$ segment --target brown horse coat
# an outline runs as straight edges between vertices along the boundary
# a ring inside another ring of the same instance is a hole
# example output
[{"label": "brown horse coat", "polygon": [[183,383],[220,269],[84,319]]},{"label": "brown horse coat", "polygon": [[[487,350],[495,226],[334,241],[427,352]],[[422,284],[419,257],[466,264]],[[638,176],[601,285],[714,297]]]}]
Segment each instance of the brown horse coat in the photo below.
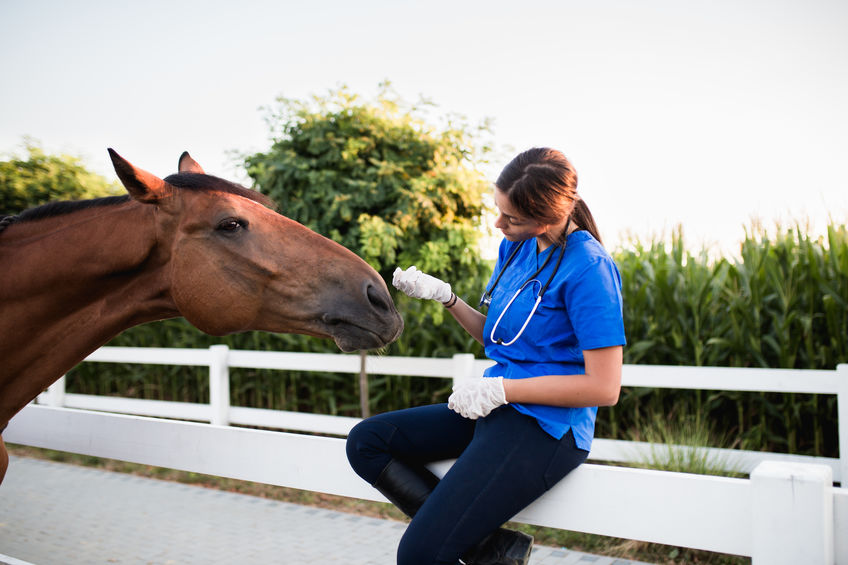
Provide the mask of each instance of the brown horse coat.
[{"label": "brown horse coat", "polygon": [[[332,338],[343,351],[381,347],[397,338],[404,326],[381,277],[360,258],[338,244],[273,211],[262,194],[207,174],[186,152],[179,160],[179,173],[162,179],[135,167],[109,149],[117,173],[129,195],[74,203],[51,204],[20,214],[0,230],[0,430],[31,400],[93,351],[125,329],[146,322],[182,316],[202,331],[215,335],[254,330],[302,334]],[[9,461],[0,437],[0,483]]]}]

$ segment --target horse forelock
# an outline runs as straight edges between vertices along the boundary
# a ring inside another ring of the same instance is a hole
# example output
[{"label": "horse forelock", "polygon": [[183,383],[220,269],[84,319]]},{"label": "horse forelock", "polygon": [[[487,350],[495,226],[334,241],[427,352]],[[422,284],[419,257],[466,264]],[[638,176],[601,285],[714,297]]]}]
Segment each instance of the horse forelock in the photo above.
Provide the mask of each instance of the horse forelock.
[{"label": "horse forelock", "polygon": [[204,191],[218,191],[237,195],[254,201],[270,209],[274,210],[278,209],[276,203],[269,197],[254,190],[249,189],[233,182],[210,175],[194,173],[179,173],[168,176],[164,180],[171,185],[181,189]]}]

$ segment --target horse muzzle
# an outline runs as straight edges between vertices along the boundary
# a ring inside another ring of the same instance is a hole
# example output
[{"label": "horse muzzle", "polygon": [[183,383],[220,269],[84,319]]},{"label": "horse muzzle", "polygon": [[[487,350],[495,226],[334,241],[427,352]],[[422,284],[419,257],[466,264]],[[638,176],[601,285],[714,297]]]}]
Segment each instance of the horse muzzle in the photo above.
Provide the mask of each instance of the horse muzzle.
[{"label": "horse muzzle", "polygon": [[349,296],[346,300],[338,300],[332,309],[322,315],[321,320],[327,332],[331,336],[342,351],[349,351],[380,348],[396,340],[402,332],[404,325],[402,319],[386,289],[371,283],[366,283],[363,300],[351,301]]}]

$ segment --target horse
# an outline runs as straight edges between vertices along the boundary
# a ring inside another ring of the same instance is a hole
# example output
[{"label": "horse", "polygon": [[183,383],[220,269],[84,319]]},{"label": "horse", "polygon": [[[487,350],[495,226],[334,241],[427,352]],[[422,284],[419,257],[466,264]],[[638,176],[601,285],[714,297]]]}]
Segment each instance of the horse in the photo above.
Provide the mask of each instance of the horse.
[{"label": "horse", "polygon": [[[109,148],[113,168],[128,194],[82,201],[49,203],[0,220],[0,433],[11,418],[53,382],[120,332],[138,324],[181,316],[202,332],[217,336],[253,330],[331,338],[342,351],[380,348],[396,339],[404,326],[383,279],[364,260],[339,244],[274,211],[273,201],[258,192],[206,173],[186,151],[179,157],[177,173],[162,179],[130,163]],[[8,454],[0,435],[0,484],[8,466]]]}]

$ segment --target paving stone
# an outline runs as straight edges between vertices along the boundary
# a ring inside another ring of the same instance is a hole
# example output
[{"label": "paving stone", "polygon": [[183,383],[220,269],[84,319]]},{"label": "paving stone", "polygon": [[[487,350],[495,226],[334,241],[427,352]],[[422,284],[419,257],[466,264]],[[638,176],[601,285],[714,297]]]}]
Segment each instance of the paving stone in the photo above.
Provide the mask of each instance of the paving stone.
[{"label": "paving stone", "polygon": [[[217,564],[264,565],[279,564],[294,565],[394,565],[396,548],[407,524],[356,515],[159,480],[29,458],[13,457],[0,492],[0,565],[213,565]],[[530,565],[570,565],[577,563],[600,565],[645,565],[640,563],[570,551],[564,548],[535,546]]]}]

